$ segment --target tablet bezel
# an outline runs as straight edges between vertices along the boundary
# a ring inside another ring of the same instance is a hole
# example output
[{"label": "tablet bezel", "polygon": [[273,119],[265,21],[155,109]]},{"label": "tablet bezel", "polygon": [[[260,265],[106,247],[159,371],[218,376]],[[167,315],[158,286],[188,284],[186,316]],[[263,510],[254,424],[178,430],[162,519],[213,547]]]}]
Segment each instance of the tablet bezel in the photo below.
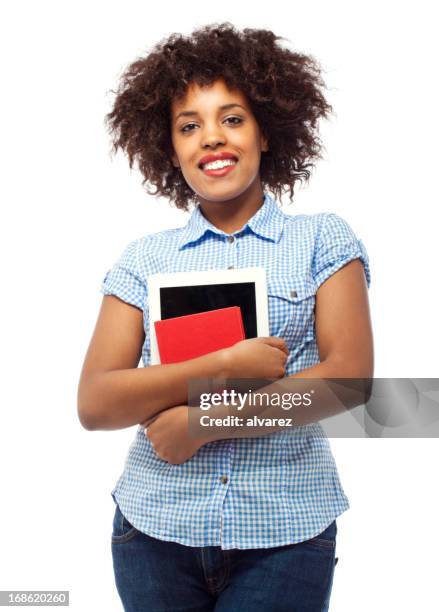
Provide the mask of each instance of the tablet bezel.
[{"label": "tablet bezel", "polygon": [[258,338],[269,336],[268,302],[266,269],[261,267],[249,267],[237,269],[215,269],[211,270],[152,274],[148,278],[149,324],[151,355],[151,365],[158,365],[160,361],[154,324],[155,321],[161,320],[160,293],[160,288],[194,285],[232,284],[250,282],[255,284],[256,320]]}]

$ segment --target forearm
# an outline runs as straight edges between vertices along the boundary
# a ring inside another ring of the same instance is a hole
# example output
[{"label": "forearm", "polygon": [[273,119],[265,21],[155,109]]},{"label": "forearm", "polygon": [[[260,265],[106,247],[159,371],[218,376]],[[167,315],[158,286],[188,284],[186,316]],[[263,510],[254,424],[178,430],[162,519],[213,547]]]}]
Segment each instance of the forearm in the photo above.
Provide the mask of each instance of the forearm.
[{"label": "forearm", "polygon": [[82,425],[88,430],[110,430],[119,429],[142,423],[162,410],[176,405],[188,403],[188,379],[193,378],[208,378],[223,377],[224,354],[222,350],[198,358],[175,364],[149,366],[145,368],[138,368],[100,372],[88,375],[87,380],[80,380],[78,395],[78,413]]},{"label": "forearm", "polygon": [[[266,394],[269,400],[275,395],[280,397],[295,394],[298,398],[306,394],[311,398],[310,402],[297,404],[286,410],[280,408],[278,404],[269,402],[262,405],[247,401],[241,409],[228,405],[213,406],[203,413],[198,407],[191,407],[191,435],[203,437],[203,443],[221,439],[243,437],[259,437],[284,429],[286,425],[267,425],[268,420],[290,419],[289,427],[308,425],[350,409],[367,401],[368,382],[372,376],[372,371],[351,369],[347,363],[329,359],[288,377],[283,378],[269,385],[257,389],[256,394]],[[240,424],[219,424],[228,416],[238,417]],[[251,427],[247,425],[255,415],[264,421],[264,426],[259,419],[259,426]],[[209,425],[199,426],[200,415],[221,421],[215,422],[204,419]],[[338,384],[335,380],[329,381],[324,379],[346,379]]]}]

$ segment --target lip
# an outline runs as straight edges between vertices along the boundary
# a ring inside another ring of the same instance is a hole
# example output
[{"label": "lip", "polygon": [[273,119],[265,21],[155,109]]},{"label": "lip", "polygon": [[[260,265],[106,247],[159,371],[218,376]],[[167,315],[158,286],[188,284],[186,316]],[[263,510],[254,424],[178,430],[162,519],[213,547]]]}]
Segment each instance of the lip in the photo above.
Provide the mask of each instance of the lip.
[{"label": "lip", "polygon": [[227,166],[221,169],[214,170],[210,170],[202,169],[201,170],[206,176],[215,177],[222,177],[227,175],[235,169],[236,165],[231,165],[233,166]]},{"label": "lip", "polygon": [[238,158],[234,155],[229,152],[221,152],[214,154],[210,154],[205,156],[199,160],[198,165],[199,168],[202,169],[202,165],[211,162],[219,160],[232,159],[238,161]]}]

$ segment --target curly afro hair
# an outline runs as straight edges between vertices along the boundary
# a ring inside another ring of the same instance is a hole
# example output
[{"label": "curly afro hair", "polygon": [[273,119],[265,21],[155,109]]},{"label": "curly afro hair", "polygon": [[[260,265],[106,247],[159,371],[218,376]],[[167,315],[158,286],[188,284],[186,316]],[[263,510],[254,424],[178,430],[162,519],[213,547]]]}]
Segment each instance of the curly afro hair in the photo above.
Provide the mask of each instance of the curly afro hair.
[{"label": "curly afro hair", "polygon": [[[105,121],[112,138],[112,149],[115,154],[120,147],[126,154],[132,169],[134,161],[144,178],[142,182],[149,194],[167,197],[178,208],[189,211],[189,203],[197,203],[197,196],[186,182],[179,168],[173,166],[171,159],[173,149],[171,138],[171,101],[185,95],[188,85],[193,82],[202,87],[222,78],[230,90],[238,89],[245,95],[261,130],[268,140],[269,151],[261,153],[260,176],[262,187],[271,191],[277,199],[288,189],[292,202],[296,181],[308,180],[315,160],[322,157],[317,125],[319,118],[327,118],[332,109],[321,92],[325,86],[319,65],[313,57],[293,52],[279,45],[276,40],[286,40],[265,29],[244,29],[241,33],[229,22],[202,27],[194,31],[190,37],[175,33],[155,45],[147,56],[135,60],[122,75],[111,112],[106,115]],[[148,184],[155,187],[155,191],[148,190]]]}]

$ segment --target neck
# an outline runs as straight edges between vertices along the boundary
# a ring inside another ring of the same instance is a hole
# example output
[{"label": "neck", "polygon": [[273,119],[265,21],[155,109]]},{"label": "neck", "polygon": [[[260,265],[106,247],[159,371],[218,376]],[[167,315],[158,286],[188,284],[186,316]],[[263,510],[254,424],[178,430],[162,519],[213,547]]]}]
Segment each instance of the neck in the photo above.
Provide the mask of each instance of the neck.
[{"label": "neck", "polygon": [[242,228],[246,223],[262,206],[264,202],[264,194],[260,183],[234,199],[216,202],[199,198],[200,208],[205,218],[216,227],[226,233],[231,234]]}]

